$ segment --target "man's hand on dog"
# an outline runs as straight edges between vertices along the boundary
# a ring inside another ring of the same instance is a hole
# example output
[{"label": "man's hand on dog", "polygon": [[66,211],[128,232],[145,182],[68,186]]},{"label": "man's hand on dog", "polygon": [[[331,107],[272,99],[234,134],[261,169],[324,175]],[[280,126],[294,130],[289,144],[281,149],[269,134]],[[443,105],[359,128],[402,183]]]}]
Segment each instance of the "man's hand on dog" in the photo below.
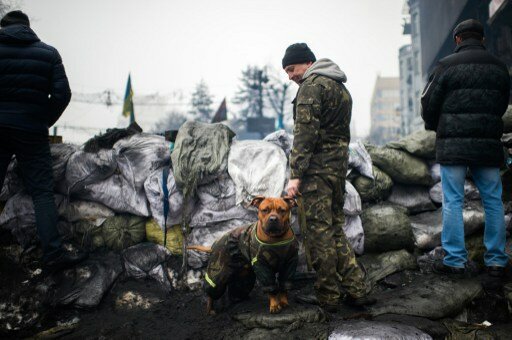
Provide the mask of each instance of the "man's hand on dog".
[{"label": "man's hand on dog", "polygon": [[300,179],[290,179],[288,183],[286,191],[287,191],[287,195],[291,197],[296,197],[301,195],[299,191],[300,181]]}]

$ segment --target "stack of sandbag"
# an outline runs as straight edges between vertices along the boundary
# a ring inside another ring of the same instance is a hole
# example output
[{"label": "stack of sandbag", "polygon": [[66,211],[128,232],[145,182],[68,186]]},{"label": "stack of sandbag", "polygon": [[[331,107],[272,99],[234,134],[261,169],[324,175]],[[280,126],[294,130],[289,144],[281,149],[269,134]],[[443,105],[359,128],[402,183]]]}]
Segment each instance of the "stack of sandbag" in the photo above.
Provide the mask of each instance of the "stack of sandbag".
[{"label": "stack of sandbag", "polygon": [[345,224],[343,228],[345,234],[355,253],[361,255],[364,251],[364,232],[360,215],[362,212],[362,203],[359,194],[352,184],[348,180],[345,183],[345,200],[343,209],[345,216]]}]

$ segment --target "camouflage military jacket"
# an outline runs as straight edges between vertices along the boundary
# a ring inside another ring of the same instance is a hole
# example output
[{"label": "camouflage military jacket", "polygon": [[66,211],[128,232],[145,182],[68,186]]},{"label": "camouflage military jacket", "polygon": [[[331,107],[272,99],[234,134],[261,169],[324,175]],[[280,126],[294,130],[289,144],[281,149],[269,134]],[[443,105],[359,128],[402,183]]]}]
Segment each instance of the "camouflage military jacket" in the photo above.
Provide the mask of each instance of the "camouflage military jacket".
[{"label": "camouflage military jacket", "polygon": [[[290,289],[292,284],[292,280],[295,273],[298,261],[298,252],[299,246],[298,242],[295,238],[272,244],[266,243],[259,240],[256,234],[257,222],[255,222],[242,232],[239,239],[239,248],[243,256],[250,261],[255,274],[258,281],[261,285],[264,292],[271,293]],[[277,282],[276,280],[276,274],[279,274]]]},{"label": "camouflage military jacket", "polygon": [[329,174],[345,176],[348,162],[348,145],[350,141],[350,127],[352,100],[349,92],[343,84],[323,75],[313,74],[304,80],[300,86],[296,97],[293,102],[294,106],[294,138],[293,147],[290,158],[291,178],[301,178],[306,175],[323,174]]}]

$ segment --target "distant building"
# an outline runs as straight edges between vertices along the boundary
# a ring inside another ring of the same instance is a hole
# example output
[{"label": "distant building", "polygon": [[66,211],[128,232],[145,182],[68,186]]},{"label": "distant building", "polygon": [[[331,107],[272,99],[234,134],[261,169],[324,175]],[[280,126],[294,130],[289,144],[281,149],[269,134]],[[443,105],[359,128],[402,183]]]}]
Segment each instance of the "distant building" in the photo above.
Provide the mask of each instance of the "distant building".
[{"label": "distant building", "polygon": [[371,114],[371,124],[369,140],[373,143],[381,145],[399,138],[400,134],[401,121],[400,116],[400,82],[398,77],[382,77],[378,76],[376,81],[371,103],[370,116]]},{"label": "distant building", "polygon": [[415,94],[414,81],[413,61],[412,46],[409,44],[400,48],[399,53],[400,90],[400,118],[401,122],[400,127],[401,136],[405,136],[413,132],[413,127],[412,125],[413,121],[418,114],[416,111],[416,102],[418,99]]}]

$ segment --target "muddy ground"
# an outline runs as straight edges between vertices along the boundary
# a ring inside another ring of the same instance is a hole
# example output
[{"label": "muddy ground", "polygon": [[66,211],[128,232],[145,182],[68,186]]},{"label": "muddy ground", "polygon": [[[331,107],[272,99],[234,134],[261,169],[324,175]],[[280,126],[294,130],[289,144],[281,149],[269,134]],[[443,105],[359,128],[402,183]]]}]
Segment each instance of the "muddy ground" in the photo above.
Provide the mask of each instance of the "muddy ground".
[{"label": "muddy ground", "polygon": [[[0,338],[24,338],[28,337],[74,339],[235,339],[243,338],[254,339],[326,339],[335,327],[358,320],[392,321],[414,326],[430,335],[435,339],[442,339],[449,334],[442,322],[415,317],[396,315],[384,315],[373,319],[362,310],[356,310],[342,306],[337,314],[325,314],[315,307],[297,305],[293,298],[298,292],[310,289],[312,280],[297,281],[297,288],[290,293],[291,305],[278,317],[286,319],[290,315],[301,313],[309,316],[309,320],[274,326],[270,329],[237,321],[248,315],[256,315],[265,320],[269,317],[267,297],[256,287],[249,300],[234,304],[224,301],[218,304],[220,310],[216,316],[205,316],[204,297],[200,291],[174,291],[166,294],[155,281],[128,279],[122,276],[114,283],[97,308],[90,310],[82,310],[71,308],[56,308],[49,305],[47,293],[38,288],[43,275],[39,274],[38,249],[24,253],[7,234],[2,233],[0,240]],[[469,322],[479,322],[483,318],[495,318],[491,329],[498,338],[512,338],[512,324],[509,320],[508,311],[492,316],[493,311],[485,308],[488,301],[484,300],[473,302],[466,314]],[[405,285],[422,275],[414,270],[391,275],[380,283],[376,290],[386,290]]]}]

